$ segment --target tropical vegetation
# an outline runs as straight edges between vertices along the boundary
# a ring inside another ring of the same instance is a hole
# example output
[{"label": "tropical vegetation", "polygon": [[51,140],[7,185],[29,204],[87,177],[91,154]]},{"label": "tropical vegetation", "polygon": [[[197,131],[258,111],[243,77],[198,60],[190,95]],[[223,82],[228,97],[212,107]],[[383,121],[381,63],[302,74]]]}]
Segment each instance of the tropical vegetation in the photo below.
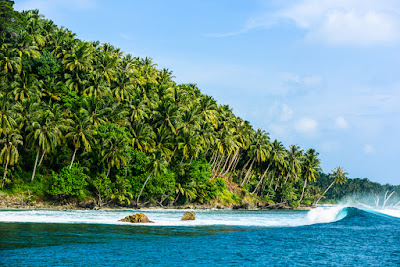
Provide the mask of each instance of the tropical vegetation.
[{"label": "tropical vegetation", "polygon": [[[1,41],[0,60],[0,171],[4,174],[1,183],[2,191],[9,193],[32,193],[36,198],[44,200],[83,201],[93,198],[98,206],[109,204],[120,205],[138,205],[150,204],[163,206],[193,203],[205,204],[240,205],[246,202],[261,205],[283,203],[295,207],[305,204],[310,205],[330,195],[317,182],[321,172],[319,154],[313,149],[303,149],[296,145],[290,145],[287,149],[279,140],[271,140],[269,134],[261,129],[254,129],[249,122],[235,115],[229,106],[219,104],[210,96],[203,94],[195,84],[177,84],[170,70],[160,68],[149,58],[140,58],[122,52],[119,48],[107,43],[81,41],[67,28],[59,27],[39,14],[38,10],[18,12],[13,10],[13,1],[0,0],[0,37]],[[345,175],[343,168],[334,170],[334,181],[343,182]]]}]

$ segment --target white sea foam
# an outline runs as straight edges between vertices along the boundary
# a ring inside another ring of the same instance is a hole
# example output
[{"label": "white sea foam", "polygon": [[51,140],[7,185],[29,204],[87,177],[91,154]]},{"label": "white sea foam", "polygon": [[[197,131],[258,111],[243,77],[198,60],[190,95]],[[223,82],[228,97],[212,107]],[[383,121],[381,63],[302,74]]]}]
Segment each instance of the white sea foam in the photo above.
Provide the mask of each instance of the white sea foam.
[{"label": "white sea foam", "polygon": [[309,223],[309,224],[324,223],[328,223],[336,221],[341,219],[345,217],[346,214],[340,212],[346,207],[342,206],[334,206],[330,207],[318,207],[309,211],[307,215],[307,219]]},{"label": "white sea foam", "polygon": [[337,215],[342,207],[319,207],[308,212],[300,211],[244,211],[222,210],[196,210],[196,221],[180,221],[181,217],[186,210],[166,210],[162,209],[158,210],[146,210],[110,211],[76,210],[70,211],[48,210],[28,210],[20,211],[16,210],[0,211],[0,222],[26,222],[49,223],[76,223],[99,224],[131,224],[118,221],[126,216],[139,212],[145,213],[154,224],[145,224],[151,226],[195,226],[218,225],[243,226],[282,227],[286,227],[306,225],[318,223],[328,223],[337,220]]},{"label": "white sea foam", "polygon": [[400,218],[400,209],[383,209],[381,210],[375,210],[377,211],[393,217],[397,217]]}]

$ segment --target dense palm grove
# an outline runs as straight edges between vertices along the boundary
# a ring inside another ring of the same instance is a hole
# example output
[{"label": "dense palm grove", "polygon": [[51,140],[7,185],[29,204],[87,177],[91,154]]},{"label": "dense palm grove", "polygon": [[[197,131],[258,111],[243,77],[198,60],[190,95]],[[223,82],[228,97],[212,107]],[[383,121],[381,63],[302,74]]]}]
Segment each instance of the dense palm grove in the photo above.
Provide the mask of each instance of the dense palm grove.
[{"label": "dense palm grove", "polygon": [[[254,130],[249,123],[234,115],[227,105],[218,105],[212,97],[202,94],[195,84],[176,84],[170,71],[166,69],[158,70],[151,59],[134,57],[109,44],[82,41],[66,28],[58,27],[51,21],[43,18],[37,11],[15,12],[12,8],[12,1],[0,0],[1,7],[0,96],[0,160],[3,176],[1,188],[8,192],[27,192],[43,199],[64,200],[76,200],[95,199],[98,206],[110,203],[127,205],[154,204],[163,206],[190,203],[242,204],[247,201],[262,204],[280,202],[293,206],[316,203],[323,195],[326,187],[318,187],[316,181],[321,173],[318,153],[312,149],[304,150],[294,144],[286,148],[277,140],[270,140],[269,135],[261,129]],[[329,179],[335,183],[343,183],[347,177],[342,168],[337,168]]]}]

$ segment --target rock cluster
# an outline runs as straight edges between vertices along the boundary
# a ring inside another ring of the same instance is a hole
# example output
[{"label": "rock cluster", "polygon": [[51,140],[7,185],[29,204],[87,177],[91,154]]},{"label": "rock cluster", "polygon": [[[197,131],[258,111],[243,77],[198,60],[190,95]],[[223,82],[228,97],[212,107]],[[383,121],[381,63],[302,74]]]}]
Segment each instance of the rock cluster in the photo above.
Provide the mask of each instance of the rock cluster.
[{"label": "rock cluster", "polygon": [[183,221],[188,220],[195,220],[195,213],[193,212],[185,212],[185,213],[182,218],[181,220]]},{"label": "rock cluster", "polygon": [[153,222],[149,220],[147,216],[142,213],[138,213],[133,215],[127,216],[123,219],[119,220],[124,222],[139,223],[153,223]]}]

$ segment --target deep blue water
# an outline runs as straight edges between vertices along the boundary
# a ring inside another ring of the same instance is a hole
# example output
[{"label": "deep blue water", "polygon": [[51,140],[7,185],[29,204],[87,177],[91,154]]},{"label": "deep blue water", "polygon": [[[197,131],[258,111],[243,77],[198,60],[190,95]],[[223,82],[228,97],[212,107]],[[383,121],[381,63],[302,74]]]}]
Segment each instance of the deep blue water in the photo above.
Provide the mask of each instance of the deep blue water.
[{"label": "deep blue water", "polygon": [[213,266],[220,265],[241,266],[245,265],[300,266],[318,265],[341,266],[395,266],[400,265],[400,219],[398,218],[352,208],[346,208],[340,212],[347,214],[344,218],[334,222],[292,227],[232,226],[223,225],[173,226],[138,226],[115,224],[60,223],[36,223],[0,222],[0,265],[5,266],[89,266],[159,265],[172,266],[208,265]]}]

